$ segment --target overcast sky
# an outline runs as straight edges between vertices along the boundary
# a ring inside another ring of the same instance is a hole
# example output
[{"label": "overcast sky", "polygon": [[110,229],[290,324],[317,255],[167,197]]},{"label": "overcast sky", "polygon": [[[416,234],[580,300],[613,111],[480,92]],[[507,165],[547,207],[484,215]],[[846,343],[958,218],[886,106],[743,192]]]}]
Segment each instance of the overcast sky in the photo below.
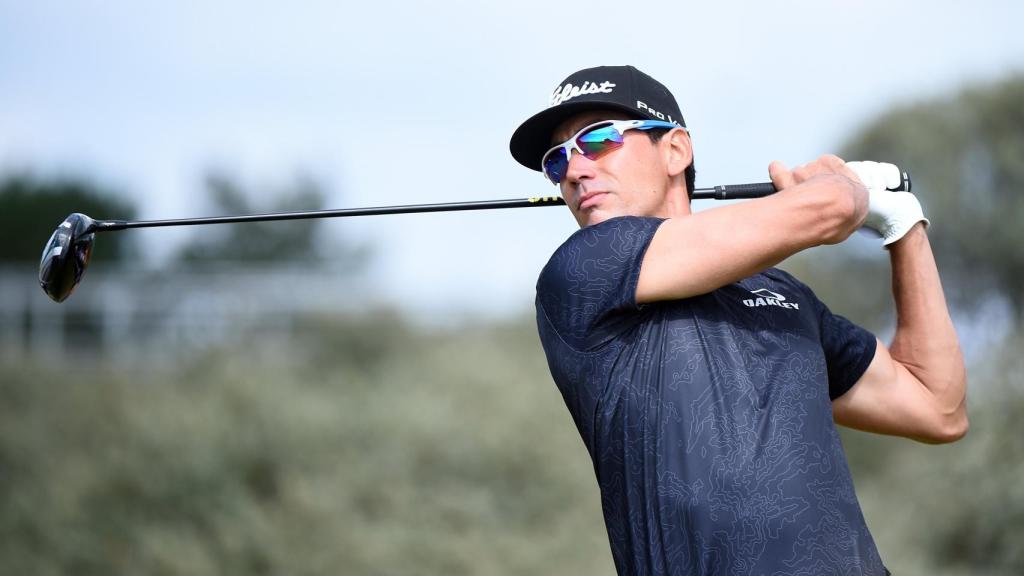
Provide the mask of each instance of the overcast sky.
[{"label": "overcast sky", "polygon": [[[556,193],[539,174],[520,168],[507,153],[508,136],[521,121],[542,108],[561,79],[577,69],[604,64],[633,64],[672,88],[694,137],[699,186],[764,181],[772,158],[796,165],[837,148],[855,128],[890,106],[955,93],[961,86],[1024,71],[1024,10],[1018,2],[887,1],[693,2],[682,1],[492,2],[333,1],[273,3],[250,0],[193,2],[0,0],[0,170],[21,169],[86,175],[131,195],[143,218],[187,217],[207,214],[201,175],[211,167],[227,169],[258,190],[285,185],[302,172],[326,185],[329,207],[514,198]],[[531,308],[536,275],[553,250],[576,228],[564,207],[529,210],[380,217],[323,223],[330,234],[371,244],[377,254],[371,273],[383,296],[427,313],[482,311],[504,314]],[[190,229],[134,231],[159,261]]]}]

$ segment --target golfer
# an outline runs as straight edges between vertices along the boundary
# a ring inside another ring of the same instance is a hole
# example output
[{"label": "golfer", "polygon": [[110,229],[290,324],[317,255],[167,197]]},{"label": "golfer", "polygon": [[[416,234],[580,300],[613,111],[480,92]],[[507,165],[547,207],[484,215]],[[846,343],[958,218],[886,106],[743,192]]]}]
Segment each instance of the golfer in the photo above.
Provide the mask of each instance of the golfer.
[{"label": "golfer", "polygon": [[[554,91],[550,107],[525,120],[510,139],[513,158],[556,184],[581,228],[556,250],[538,279],[536,306],[539,333],[552,374],[593,461],[614,562],[620,575],[883,575],[888,573],[863,518],[835,424],[934,443],[955,441],[966,433],[965,368],[926,233],[927,219],[911,194],[884,190],[900,179],[895,166],[825,156],[792,170],[777,161],[768,165],[769,176],[779,192],[771,196],[692,213],[689,199],[695,177],[693,145],[675,98],[662,84],[632,66],[591,68],[571,74]],[[805,284],[773,266],[802,249],[841,242],[861,226],[877,230],[890,256],[898,328],[889,348],[864,329],[829,310]]]}]

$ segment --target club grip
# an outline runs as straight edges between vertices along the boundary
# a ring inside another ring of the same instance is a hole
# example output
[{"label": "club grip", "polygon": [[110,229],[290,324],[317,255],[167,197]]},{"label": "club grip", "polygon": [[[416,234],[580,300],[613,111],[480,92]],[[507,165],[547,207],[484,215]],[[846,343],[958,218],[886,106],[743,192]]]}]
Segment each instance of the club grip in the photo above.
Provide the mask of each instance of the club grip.
[{"label": "club grip", "polygon": [[696,189],[691,196],[692,199],[697,200],[705,199],[724,200],[759,198],[773,194],[777,191],[770,181],[765,183],[742,184],[732,185],[721,185],[710,188]]},{"label": "club grip", "polygon": [[891,191],[898,191],[911,192],[912,184],[909,174],[905,171],[901,171],[901,182],[898,188],[892,189],[888,189]]},{"label": "club grip", "polygon": [[[777,190],[772,182],[730,185],[720,185],[712,188],[698,189],[693,192],[692,199],[705,199],[726,200],[759,198],[774,194]],[[888,189],[892,191],[901,191],[910,192],[912,184],[909,174],[905,171],[901,171],[901,181],[898,187]]]},{"label": "club grip", "polygon": [[769,182],[761,183],[730,185],[720,185],[713,188],[709,197],[719,200],[740,199],[759,198],[773,194],[777,191],[773,183]]}]

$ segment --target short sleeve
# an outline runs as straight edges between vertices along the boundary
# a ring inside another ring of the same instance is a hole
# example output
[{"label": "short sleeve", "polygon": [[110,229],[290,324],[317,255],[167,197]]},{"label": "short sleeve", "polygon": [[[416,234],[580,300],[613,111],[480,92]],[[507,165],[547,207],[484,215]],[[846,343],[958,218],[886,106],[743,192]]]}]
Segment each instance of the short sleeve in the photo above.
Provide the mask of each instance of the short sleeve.
[{"label": "short sleeve", "polygon": [[542,271],[537,284],[537,308],[565,343],[577,351],[595,350],[637,322],[636,288],[644,255],[662,219],[627,216],[616,218],[579,230],[556,251]]},{"label": "short sleeve", "polygon": [[843,316],[832,313],[829,308],[812,294],[812,299],[818,310],[821,342],[827,364],[830,400],[834,400],[846,393],[857,382],[867,369],[874,357],[877,345],[876,337],[869,331],[855,324]]}]

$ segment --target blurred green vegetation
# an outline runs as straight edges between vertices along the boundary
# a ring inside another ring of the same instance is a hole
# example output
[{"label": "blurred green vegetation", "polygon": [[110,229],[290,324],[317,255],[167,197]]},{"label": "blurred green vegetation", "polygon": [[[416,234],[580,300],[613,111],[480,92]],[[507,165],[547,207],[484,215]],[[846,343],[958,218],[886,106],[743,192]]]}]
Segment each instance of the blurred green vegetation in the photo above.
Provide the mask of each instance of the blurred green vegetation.
[{"label": "blurred green vegetation", "polygon": [[1020,383],[1024,370],[1024,341],[1019,332],[970,368],[970,433],[957,444],[933,446],[842,429],[843,442],[865,516],[884,561],[894,574],[963,576],[972,575],[1009,576],[1024,573],[1024,445],[1024,386]]},{"label": "blurred green vegetation", "polygon": [[[368,257],[368,247],[324,242],[322,238],[322,220],[316,219],[287,221],[253,222],[240,224],[197,227],[187,242],[177,251],[176,258],[179,264],[195,267],[226,262],[245,263],[328,263],[334,266],[359,272]],[[269,212],[295,212],[323,210],[325,194],[321,186],[310,177],[300,176],[285,186],[269,191],[270,201],[267,206],[254,206],[251,199],[255,191],[246,189],[237,178],[222,170],[210,170],[204,180],[204,186],[212,207],[211,213],[196,215],[242,215]],[[324,253],[325,246],[329,246],[329,253]]]},{"label": "blurred green vegetation", "polygon": [[[301,318],[284,343],[265,338],[159,366],[117,364],[82,353],[43,359],[0,353],[0,568],[10,574],[613,574],[591,463],[548,372],[531,319],[430,329],[416,327],[396,312],[374,311],[357,316],[325,315]],[[929,232],[969,359],[971,432],[957,444],[937,447],[843,430],[843,440],[869,526],[887,565],[898,575],[1016,575],[1024,573],[1024,316],[1024,244],[1019,223],[1024,214],[1024,78],[1016,76],[954,95],[902,106],[863,128],[840,153],[847,158],[888,160],[907,168],[932,224]],[[875,242],[857,238],[843,246],[813,250],[785,263],[833,308],[884,336],[893,323],[887,257]],[[318,258],[312,227],[267,240],[256,228],[222,227],[183,249],[181,262],[215,261],[229,256],[257,261]],[[207,183],[215,202],[230,213],[249,209],[237,183],[216,174]],[[299,186],[284,210],[319,207],[317,191]],[[121,206],[93,210],[98,217],[131,217],[129,207]],[[15,180],[2,197],[6,210],[27,185]],[[994,302],[1008,315],[997,322],[976,313]],[[34,259],[45,238],[30,241]],[[72,209],[70,205],[55,212],[54,224]]]},{"label": "blurred green vegetation", "polygon": [[908,104],[893,109],[866,126],[850,140],[841,153],[844,158],[883,159],[910,170],[914,187],[932,223],[930,236],[948,292],[959,308],[970,311],[994,298],[1003,298],[1016,313],[1018,323],[1024,320],[1024,262],[1024,209],[1024,75],[1016,75],[986,84],[968,87],[956,95]]},{"label": "blurred green vegetation", "polygon": [[[613,574],[591,463],[546,369],[531,320],[434,330],[415,328],[394,313],[378,312],[359,317],[324,316],[303,320],[297,340],[284,349],[266,344],[219,350],[169,368],[130,367],[86,359],[50,361],[4,360],[0,393],[0,562],[9,574]],[[1019,575],[1024,562],[1020,541],[1024,530],[1024,405],[1022,341],[1019,335],[991,354],[999,360],[973,372],[974,383],[986,382],[986,395],[971,404],[972,432],[960,443],[938,447],[844,430],[844,440],[864,512],[887,565],[898,575]]]},{"label": "blurred green vegetation", "polygon": [[[846,430],[841,431],[862,506],[884,560],[895,574],[1015,575],[1024,573],[1024,410],[1024,227],[1019,224],[1024,214],[1024,76],[1016,75],[988,84],[969,87],[954,95],[898,106],[862,128],[839,153],[843,158],[891,161],[911,172],[914,190],[931,222],[929,235],[963,347],[969,352],[969,408],[971,428],[967,437],[956,444],[936,447]],[[873,239],[855,238],[841,246],[814,249],[788,261],[785,266],[806,282],[835,310],[883,336],[895,328],[888,258]]]},{"label": "blurred green vegetation", "polygon": [[[27,172],[19,172],[0,178],[0,205],[3,209],[3,224],[0,228],[0,262],[38,263],[48,239],[67,216],[75,211],[97,219],[110,219],[125,220],[134,219],[136,213],[134,205],[115,192],[86,178],[78,176],[43,177]],[[97,244],[92,255],[93,260],[119,260],[131,257],[138,253],[130,235],[118,234]]]},{"label": "blurred green vegetation", "polygon": [[480,574],[613,573],[590,461],[550,379],[530,321],[443,331],[413,329],[394,314],[379,313],[361,318],[323,317],[308,320],[286,354],[273,347],[213,351],[199,359],[165,370],[107,365],[101,362],[5,362],[0,387],[0,563],[8,574]]}]

